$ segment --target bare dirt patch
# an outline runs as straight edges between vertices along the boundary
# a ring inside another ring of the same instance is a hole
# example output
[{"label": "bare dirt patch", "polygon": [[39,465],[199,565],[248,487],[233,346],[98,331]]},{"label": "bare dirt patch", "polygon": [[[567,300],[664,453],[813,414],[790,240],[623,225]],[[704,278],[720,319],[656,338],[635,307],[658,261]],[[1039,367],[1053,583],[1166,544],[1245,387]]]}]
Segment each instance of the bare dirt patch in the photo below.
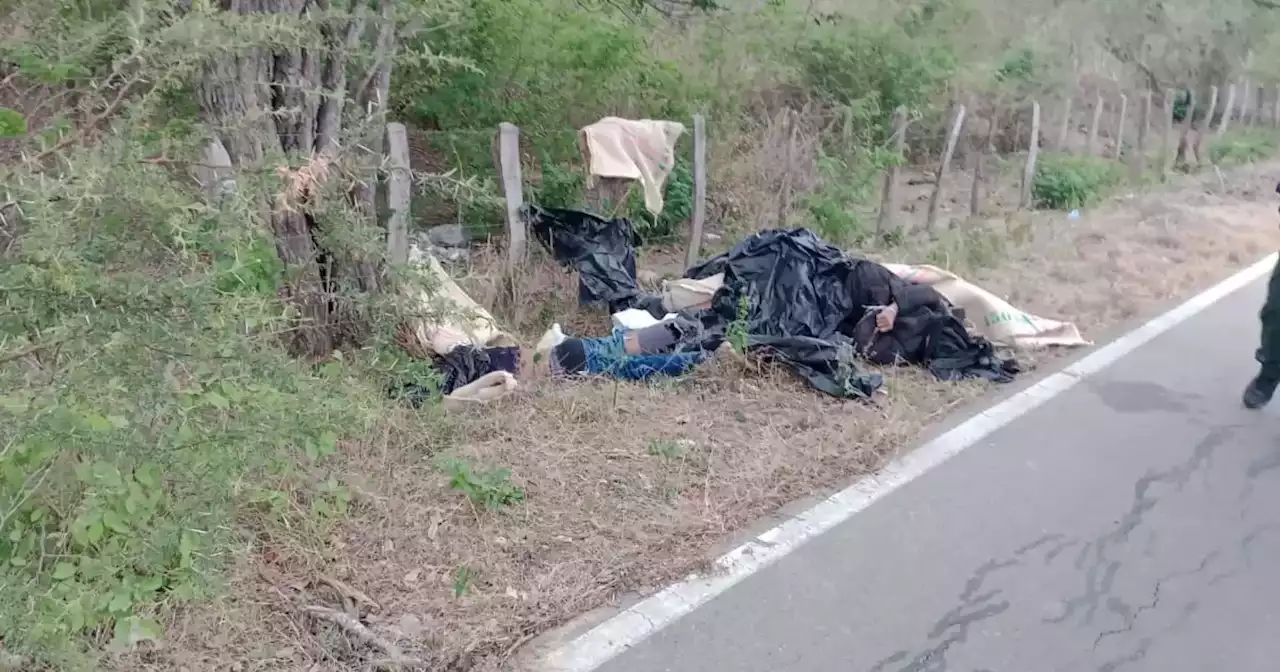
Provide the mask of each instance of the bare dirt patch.
[{"label": "bare dirt patch", "polygon": [[[299,598],[331,605],[350,604],[378,635],[439,670],[497,670],[533,637],[630,593],[646,594],[705,565],[722,539],[797,498],[831,490],[875,469],[910,446],[929,424],[985,391],[983,384],[940,384],[918,370],[888,370],[886,393],[873,404],[838,401],[816,393],[784,372],[721,357],[686,380],[649,385],[531,380],[518,395],[486,408],[447,418],[404,412],[364,444],[348,446],[343,459],[356,495],[351,521],[333,534],[320,557],[263,540],[242,557],[231,594],[212,609],[179,616],[169,647],[145,661],[151,669],[210,669],[218,661],[235,660],[239,670],[332,670],[361,668],[386,653],[299,611]],[[1277,247],[1273,164],[1243,169],[1227,177],[1180,177],[1175,190],[1118,199],[1076,221],[1054,211],[965,226],[923,246],[873,254],[885,259],[946,265],[1031,312],[1076,321],[1089,338],[1228,275]],[[469,290],[527,338],[555,320],[576,333],[600,333],[606,317],[577,309],[575,278],[548,264],[520,289],[522,299],[503,298],[496,282],[479,271],[465,281]],[[478,510],[446,482],[434,459],[443,450],[479,468],[506,467],[525,500],[496,513]],[[329,576],[377,602],[376,611],[317,581]],[[1023,359],[1035,365],[1061,355],[1051,354]]]}]

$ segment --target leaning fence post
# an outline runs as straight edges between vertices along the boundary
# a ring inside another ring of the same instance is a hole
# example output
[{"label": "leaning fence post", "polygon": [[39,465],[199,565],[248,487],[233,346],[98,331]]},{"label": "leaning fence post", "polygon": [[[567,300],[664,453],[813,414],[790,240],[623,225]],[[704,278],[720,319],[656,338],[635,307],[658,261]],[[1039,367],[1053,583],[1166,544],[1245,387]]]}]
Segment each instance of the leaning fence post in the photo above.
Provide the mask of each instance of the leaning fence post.
[{"label": "leaning fence post", "polygon": [[1040,107],[1037,101],[1032,100],[1032,111],[1031,132],[1027,158],[1022,178],[1020,208],[1025,209],[1031,207],[1034,179],[1039,148]]},{"label": "leaning fence post", "polygon": [[1095,155],[1100,121],[1105,104],[1102,94],[1100,92],[1095,95],[1095,99],[1092,118],[1088,135],[1086,153],[1091,156]]},{"label": "leaning fence post", "polygon": [[1058,152],[1063,152],[1067,151],[1068,137],[1070,126],[1070,120],[1073,104],[1073,97],[1074,89],[1069,89],[1062,103],[1061,119],[1055,146]]},{"label": "leaning fence post", "polygon": [[691,268],[698,259],[702,240],[706,205],[706,149],[705,120],[702,114],[695,114],[693,118],[693,170],[694,204],[690,235],[685,255],[685,268]]},{"label": "leaning fence post", "polygon": [[[1179,137],[1176,153],[1173,160],[1175,166],[1189,165],[1193,161],[1198,164],[1197,145],[1196,138],[1193,134],[1195,115],[1199,101],[1192,89],[1187,89],[1188,102],[1183,125]],[[1171,130],[1175,123],[1171,112],[1166,122]]]},{"label": "leaning fence post", "polygon": [[895,110],[893,120],[893,135],[891,139],[895,160],[886,170],[879,213],[876,224],[876,236],[881,236],[893,226],[899,209],[898,186],[899,163],[902,157],[905,147],[905,137],[907,122],[907,110],[903,105]]},{"label": "leaning fence post", "polygon": [[1116,134],[1115,135],[1115,147],[1113,159],[1119,160],[1122,155],[1122,148],[1124,136],[1127,111],[1127,97],[1123,92],[1120,96],[1120,108]]},{"label": "leaning fence post", "polygon": [[404,264],[408,262],[408,226],[412,189],[407,132],[404,124],[393,122],[386,124],[386,134],[388,157],[387,192],[387,204],[389,212],[387,223],[387,251],[388,261],[392,264]]},{"label": "leaning fence post", "polygon": [[1276,86],[1276,94],[1273,102],[1272,115],[1272,127],[1280,127],[1280,86]]},{"label": "leaning fence post", "polygon": [[1195,153],[1198,160],[1203,154],[1205,140],[1207,135],[1212,132],[1214,116],[1217,110],[1217,106],[1219,98],[1219,89],[1215,86],[1210,86],[1210,103],[1199,132],[1196,135],[1196,149]]},{"label": "leaning fence post", "polygon": [[1242,78],[1240,84],[1240,107],[1239,120],[1242,126],[1251,124],[1250,104],[1251,98],[1250,83],[1247,78]]},{"label": "leaning fence post", "polygon": [[1227,90],[1227,95],[1224,105],[1222,118],[1217,130],[1218,135],[1224,134],[1227,130],[1234,112],[1234,108],[1236,92],[1236,88],[1234,84],[1229,84]]},{"label": "leaning fence post", "polygon": [[944,177],[947,171],[955,149],[963,123],[965,115],[965,106],[957,102],[955,106],[956,112],[948,136],[945,148],[936,175],[935,187],[930,202],[926,224],[926,230],[933,231],[936,225],[939,212]]},{"label": "leaning fence post", "polygon": [[985,165],[988,154],[993,151],[994,140],[999,123],[1000,109],[997,104],[993,104],[989,121],[988,133],[985,139],[981,140],[979,145],[974,152],[975,156],[973,178],[970,195],[970,213],[973,218],[981,215],[982,203],[982,188],[985,178]]},{"label": "leaning fence post", "polygon": [[510,270],[523,264],[526,258],[527,244],[526,224],[521,214],[523,203],[522,183],[519,148],[519,128],[511,123],[503,122],[499,126],[499,149],[500,171],[506,204],[508,231],[508,266]]},{"label": "leaning fence post", "polygon": [[1149,140],[1149,126],[1152,103],[1151,91],[1146,91],[1141,101],[1140,113],[1140,120],[1138,129],[1137,146],[1132,167],[1131,176],[1134,182],[1140,182],[1145,175]]}]

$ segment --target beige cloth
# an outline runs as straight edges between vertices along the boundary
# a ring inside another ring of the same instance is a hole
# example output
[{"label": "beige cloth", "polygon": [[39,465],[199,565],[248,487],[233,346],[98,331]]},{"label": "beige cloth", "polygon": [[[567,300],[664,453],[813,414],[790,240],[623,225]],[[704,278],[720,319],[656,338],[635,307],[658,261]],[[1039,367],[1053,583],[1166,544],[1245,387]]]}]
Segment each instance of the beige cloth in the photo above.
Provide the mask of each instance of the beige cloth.
[{"label": "beige cloth", "polygon": [[614,117],[606,117],[579,130],[579,143],[588,167],[587,187],[591,188],[596,177],[628,179],[639,181],[643,189],[646,209],[655,216],[663,210],[663,186],[674,165],[676,141],[684,131],[684,126],[678,122],[651,120],[631,120]]},{"label": "beige cloth", "polygon": [[439,355],[444,355],[460,345],[469,344],[476,348],[512,346],[517,342],[500,329],[492,315],[463,291],[444,270],[439,261],[413,244],[409,252],[410,267],[423,279],[422,285],[416,287],[406,282],[406,291],[411,292],[425,314],[418,316],[407,325],[418,345]]},{"label": "beige cloth", "polygon": [[662,284],[662,304],[665,311],[672,312],[678,312],[690,307],[708,307],[715,293],[723,286],[724,274],[720,273],[701,279],[694,279],[684,278],[673,280],[665,280]]},{"label": "beige cloth", "polygon": [[1075,325],[1029,314],[1016,308],[1004,300],[948,271],[929,265],[884,264],[891,272],[909,282],[931,286],[955,305],[964,309],[966,316],[980,333],[994,344],[1030,348],[1053,346],[1086,346],[1092,343],[1083,339]]},{"label": "beige cloth", "polygon": [[442,400],[443,407],[447,410],[460,410],[472,404],[483,404],[508,395],[518,387],[518,383],[514,375],[506,371],[493,371],[464,386],[458,388]]}]

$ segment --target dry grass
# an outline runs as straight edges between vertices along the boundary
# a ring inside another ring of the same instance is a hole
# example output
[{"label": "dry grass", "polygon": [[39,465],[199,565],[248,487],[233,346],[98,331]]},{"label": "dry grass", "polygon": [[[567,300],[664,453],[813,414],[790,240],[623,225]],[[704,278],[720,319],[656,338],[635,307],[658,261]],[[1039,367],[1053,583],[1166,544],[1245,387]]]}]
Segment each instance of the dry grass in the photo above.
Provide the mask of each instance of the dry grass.
[{"label": "dry grass", "polygon": [[[794,500],[840,487],[907,449],[929,424],[984,392],[983,384],[941,384],[914,369],[887,370],[887,393],[872,406],[818,395],[784,372],[721,356],[686,380],[647,385],[529,380],[517,396],[450,418],[404,413],[388,420],[383,435],[346,447],[344,469],[357,494],[350,523],[332,535],[320,556],[269,538],[246,550],[227,598],[213,608],[179,616],[168,649],[150,654],[140,667],[154,669],[224,669],[229,659],[237,670],[356,670],[386,654],[301,611],[306,604],[349,605],[376,633],[437,670],[497,670],[533,637],[629,594],[645,594],[704,565],[726,537]],[[944,263],[1029,311],[1075,320],[1092,336],[1233,272],[1276,246],[1275,211],[1270,201],[1272,164],[1232,174],[1224,193],[1214,178],[1182,178],[1176,191],[1118,200],[1076,222],[1054,212],[965,227],[913,251],[876,256]],[[524,339],[533,339],[553,319],[577,333],[601,333],[608,317],[577,308],[575,278],[544,259],[533,265],[515,298],[502,295],[482,252],[461,282]],[[496,513],[477,510],[447,483],[433,461],[444,450],[477,466],[506,466],[527,495],[523,502]],[[319,581],[321,575],[334,578],[377,602],[373,610]],[[679,266],[671,252],[642,258],[642,268]],[[455,593],[459,572],[468,573],[466,591]]]}]

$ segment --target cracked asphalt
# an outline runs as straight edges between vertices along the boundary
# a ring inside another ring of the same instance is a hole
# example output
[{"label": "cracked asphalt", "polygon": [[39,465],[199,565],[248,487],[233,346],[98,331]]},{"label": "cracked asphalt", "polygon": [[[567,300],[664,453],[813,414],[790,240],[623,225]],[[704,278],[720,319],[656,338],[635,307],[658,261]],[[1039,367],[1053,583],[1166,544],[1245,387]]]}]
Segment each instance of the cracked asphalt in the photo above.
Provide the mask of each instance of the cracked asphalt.
[{"label": "cracked asphalt", "polygon": [[607,663],[600,672],[844,672],[1237,671],[1280,671],[1280,406],[1260,413],[1241,409],[1239,394],[1252,373],[1264,285],[1259,281],[1225,299],[1005,427]]}]

